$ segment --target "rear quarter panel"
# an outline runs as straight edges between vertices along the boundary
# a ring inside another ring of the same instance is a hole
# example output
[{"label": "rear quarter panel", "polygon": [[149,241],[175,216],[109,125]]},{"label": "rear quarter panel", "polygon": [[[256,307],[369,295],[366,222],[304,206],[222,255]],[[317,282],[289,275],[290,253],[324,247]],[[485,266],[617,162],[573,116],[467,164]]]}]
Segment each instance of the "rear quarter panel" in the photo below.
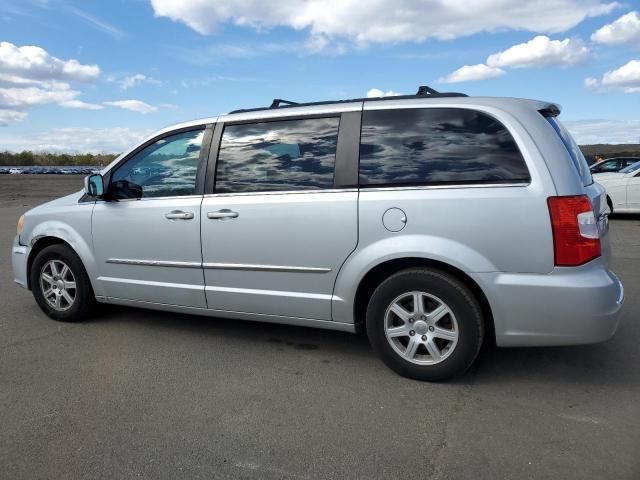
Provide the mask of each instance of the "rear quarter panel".
[{"label": "rear quarter panel", "polygon": [[[334,320],[353,322],[353,302],[358,285],[365,274],[378,264],[396,258],[417,257],[445,262],[467,273],[500,272],[547,274],[554,269],[553,242],[547,200],[549,196],[556,194],[556,187],[534,138],[522,124],[535,122],[542,135],[550,134],[540,123],[546,122],[538,112],[523,109],[522,119],[518,113],[481,105],[465,105],[466,108],[475,108],[495,117],[509,129],[521,151],[531,176],[531,184],[514,186],[493,186],[485,185],[469,186],[374,188],[359,190],[359,246],[346,261],[336,281],[334,308]],[[389,232],[382,223],[383,212],[395,207],[404,211],[407,219],[406,226],[399,232]],[[569,158],[562,158],[562,162],[570,162]],[[564,148],[559,139],[557,146]]]}]

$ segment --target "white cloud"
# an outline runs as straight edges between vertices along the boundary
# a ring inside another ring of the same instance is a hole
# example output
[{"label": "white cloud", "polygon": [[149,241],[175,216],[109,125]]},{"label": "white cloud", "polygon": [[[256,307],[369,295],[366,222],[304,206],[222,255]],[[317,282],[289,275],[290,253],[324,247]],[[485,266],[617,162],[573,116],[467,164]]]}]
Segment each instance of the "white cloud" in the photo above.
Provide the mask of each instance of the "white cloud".
[{"label": "white cloud", "polygon": [[498,77],[505,74],[504,68],[541,68],[555,66],[566,68],[582,63],[588,59],[590,54],[588,47],[579,38],[567,38],[563,40],[552,40],[548,37],[540,35],[527,42],[515,45],[503,51],[491,55],[486,59],[486,64],[466,65],[439,79],[443,83],[452,83],[484,80]]},{"label": "white cloud", "polygon": [[102,105],[89,103],[83,101],[77,100],[71,100],[60,103],[61,106],[68,108],[72,108],[90,110],[100,110],[104,108]]},{"label": "white cloud", "polygon": [[578,144],[582,145],[597,144],[601,143],[608,144],[617,144],[640,143],[640,120],[582,120],[580,121],[565,121],[563,122]]},{"label": "white cloud", "polygon": [[139,100],[122,100],[120,101],[112,101],[104,102],[105,105],[118,107],[124,109],[133,111],[145,114],[154,112],[158,110],[158,107],[153,106]]},{"label": "white cloud", "polygon": [[61,85],[57,85],[52,88],[44,88],[32,86],[16,88],[0,88],[0,107],[21,108],[37,105],[67,102],[73,100],[79,93],[71,89],[67,83]]},{"label": "white cloud", "polygon": [[598,79],[591,77],[589,77],[584,80],[584,87],[590,90],[595,90],[599,87],[599,83],[600,83]]},{"label": "white cloud", "polygon": [[500,68],[488,66],[484,64],[477,64],[475,65],[466,65],[456,70],[450,74],[439,79],[439,82],[444,83],[453,83],[474,81],[487,80],[485,79],[495,78],[504,75],[506,72]]},{"label": "white cloud", "polygon": [[375,88],[373,88],[367,91],[367,98],[376,98],[381,97],[398,96],[403,94],[399,93],[390,90],[385,92],[385,91]]},{"label": "white cloud", "polygon": [[13,75],[19,78],[38,80],[83,81],[96,80],[100,74],[100,68],[96,65],[84,65],[73,59],[65,61],[50,55],[46,50],[36,46],[25,46],[19,47],[9,42],[0,42],[0,73],[6,75]]},{"label": "white cloud", "polygon": [[590,52],[582,40],[575,38],[569,38],[562,40],[552,40],[546,36],[537,36],[528,42],[512,46],[507,50],[490,55],[487,59],[487,65],[491,67],[506,68],[540,68],[553,66],[568,67],[582,63],[588,59]]},{"label": "white cloud", "polygon": [[162,84],[160,81],[142,74],[136,74],[129,76],[125,77],[118,82],[122,91],[140,85],[144,83],[158,86]]},{"label": "white cloud", "polygon": [[[0,130],[0,146],[11,151],[20,151],[25,150],[76,153],[120,153],[135,145],[154,132],[149,129],[133,129],[120,127],[112,128],[99,128],[71,127],[24,134],[4,134]],[[0,122],[2,117],[2,111],[0,111]]]},{"label": "white cloud", "polygon": [[296,30],[307,30],[310,34],[309,47],[311,51],[323,48],[337,39],[345,39],[357,44],[420,41],[430,38],[449,39],[472,35],[481,32],[513,29],[544,33],[559,33],[574,27],[586,18],[608,13],[618,7],[618,3],[599,0],[548,0],[543,3],[518,0],[368,0],[365,6],[362,2],[338,0],[283,0],[268,2],[261,0],[245,0],[241,2],[234,0],[150,0],[155,16],[168,18],[185,24],[201,34],[212,34],[224,23],[261,30],[277,27],[287,27]]},{"label": "white cloud", "polygon": [[102,106],[84,102],[78,99],[80,92],[72,88],[69,82],[84,82],[94,80],[101,74],[98,65],[84,65],[74,59],[62,60],[51,55],[45,50],[36,46],[24,46],[20,47],[8,42],[0,42],[0,119],[0,125],[5,125],[11,121],[21,121],[27,116],[26,110],[34,106],[46,104],[56,104],[69,108],[92,109],[98,109]]},{"label": "white cloud", "polygon": [[5,109],[0,108],[0,126],[6,126],[10,122],[20,121],[24,119],[27,114],[23,112],[13,110]]},{"label": "white cloud", "polygon": [[601,80],[590,77],[585,80],[585,87],[591,90],[598,91],[604,91],[620,89],[627,93],[640,93],[640,60],[632,60],[615,70],[605,72]]},{"label": "white cloud", "polygon": [[622,16],[613,22],[604,26],[598,30],[591,36],[591,40],[595,42],[610,45],[625,44],[625,43],[637,46],[640,46],[640,15],[637,11],[633,11]]},{"label": "white cloud", "polygon": [[79,17],[91,26],[103,32],[108,34],[114,38],[121,39],[125,37],[124,33],[119,29],[103,20],[96,17],[84,11],[74,7],[67,5],[66,7],[68,11]]}]

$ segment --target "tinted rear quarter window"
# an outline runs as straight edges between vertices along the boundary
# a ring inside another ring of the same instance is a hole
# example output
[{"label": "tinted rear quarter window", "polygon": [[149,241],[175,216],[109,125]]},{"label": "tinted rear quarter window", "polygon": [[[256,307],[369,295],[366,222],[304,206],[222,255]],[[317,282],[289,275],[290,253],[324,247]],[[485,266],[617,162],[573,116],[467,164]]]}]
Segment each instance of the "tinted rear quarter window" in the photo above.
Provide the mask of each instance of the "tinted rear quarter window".
[{"label": "tinted rear quarter window", "polygon": [[398,185],[429,185],[507,183],[528,183],[530,178],[524,159],[509,131],[497,120],[484,113],[468,109],[446,108],[424,108],[417,109],[367,110],[363,115],[360,155],[360,185],[365,186]]},{"label": "tinted rear quarter window", "polygon": [[576,142],[559,120],[555,117],[547,117],[547,121],[549,122],[561,139],[582,181],[584,186],[592,184],[593,180],[588,164]]}]

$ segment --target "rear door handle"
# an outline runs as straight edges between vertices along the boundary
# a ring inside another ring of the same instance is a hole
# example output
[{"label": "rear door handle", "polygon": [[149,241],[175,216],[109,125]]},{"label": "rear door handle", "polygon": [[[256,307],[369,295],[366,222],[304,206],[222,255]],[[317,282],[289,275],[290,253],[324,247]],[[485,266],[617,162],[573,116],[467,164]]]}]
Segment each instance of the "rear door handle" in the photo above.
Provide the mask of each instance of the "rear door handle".
[{"label": "rear door handle", "polygon": [[189,220],[194,218],[194,213],[192,212],[186,212],[178,210],[175,210],[165,214],[165,218],[172,220],[177,219],[185,220]]},{"label": "rear door handle", "polygon": [[226,219],[237,218],[239,215],[239,213],[228,209],[223,209],[221,210],[207,213],[207,218],[212,219]]}]

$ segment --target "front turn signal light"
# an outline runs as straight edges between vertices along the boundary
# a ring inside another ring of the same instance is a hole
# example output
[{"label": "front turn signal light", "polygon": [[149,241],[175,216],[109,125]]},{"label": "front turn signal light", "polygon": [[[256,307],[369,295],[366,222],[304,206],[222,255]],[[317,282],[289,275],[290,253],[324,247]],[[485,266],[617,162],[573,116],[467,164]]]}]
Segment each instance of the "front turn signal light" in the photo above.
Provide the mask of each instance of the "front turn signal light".
[{"label": "front turn signal light", "polygon": [[25,218],[23,214],[19,219],[17,225],[17,233],[19,236],[22,232],[24,227],[24,220]]}]

